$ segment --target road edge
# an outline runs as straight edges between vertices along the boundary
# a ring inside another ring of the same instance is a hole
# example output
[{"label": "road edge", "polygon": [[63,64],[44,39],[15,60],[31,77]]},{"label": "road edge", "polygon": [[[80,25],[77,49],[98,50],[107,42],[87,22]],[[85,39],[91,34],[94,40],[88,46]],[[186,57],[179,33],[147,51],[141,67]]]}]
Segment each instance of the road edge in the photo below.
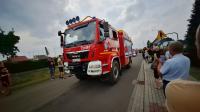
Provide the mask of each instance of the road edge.
[{"label": "road edge", "polygon": [[132,84],[135,85],[132,92],[129,102],[127,112],[132,112],[134,100],[134,97],[136,93],[136,87],[137,81],[140,77],[140,75],[144,74],[144,62],[143,60],[140,68],[140,69],[138,73],[138,75],[137,79],[132,81]]}]

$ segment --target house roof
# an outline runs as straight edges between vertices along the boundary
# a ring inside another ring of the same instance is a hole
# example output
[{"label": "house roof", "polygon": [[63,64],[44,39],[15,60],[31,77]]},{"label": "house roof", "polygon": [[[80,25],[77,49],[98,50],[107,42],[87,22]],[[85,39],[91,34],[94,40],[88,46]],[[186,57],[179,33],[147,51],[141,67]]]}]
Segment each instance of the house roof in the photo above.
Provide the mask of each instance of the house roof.
[{"label": "house roof", "polygon": [[30,60],[25,56],[15,56],[9,59],[13,62],[25,61]]}]

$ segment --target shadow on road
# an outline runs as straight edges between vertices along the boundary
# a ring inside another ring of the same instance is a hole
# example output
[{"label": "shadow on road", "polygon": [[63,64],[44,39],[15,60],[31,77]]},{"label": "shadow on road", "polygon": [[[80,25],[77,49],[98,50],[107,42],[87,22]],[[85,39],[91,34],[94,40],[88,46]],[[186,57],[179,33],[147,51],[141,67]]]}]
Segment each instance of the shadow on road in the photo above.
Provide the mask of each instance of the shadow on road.
[{"label": "shadow on road", "polygon": [[130,69],[124,69],[121,76],[119,80],[115,85],[111,85],[108,83],[97,78],[92,78],[82,81],[77,81],[75,84],[76,86],[69,90],[65,92],[61,95],[55,99],[44,105],[36,110],[33,111],[36,112],[58,112],[56,111],[63,112],[67,112],[65,111],[72,112],[124,112],[126,111],[128,107],[129,101],[134,85],[132,85],[132,81],[137,78],[138,73],[141,65],[141,58],[136,57],[134,59]]}]

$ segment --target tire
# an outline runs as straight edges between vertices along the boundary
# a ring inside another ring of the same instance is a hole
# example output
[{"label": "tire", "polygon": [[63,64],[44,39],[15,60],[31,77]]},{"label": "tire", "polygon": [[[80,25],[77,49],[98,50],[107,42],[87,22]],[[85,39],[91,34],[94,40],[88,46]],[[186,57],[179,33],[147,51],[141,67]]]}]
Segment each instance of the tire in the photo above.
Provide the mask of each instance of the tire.
[{"label": "tire", "polygon": [[130,62],[126,65],[126,69],[129,69],[131,66],[132,60],[130,56],[129,61]]},{"label": "tire", "polygon": [[119,64],[115,59],[112,64],[111,72],[109,74],[109,82],[112,84],[114,84],[119,80],[120,70]]}]

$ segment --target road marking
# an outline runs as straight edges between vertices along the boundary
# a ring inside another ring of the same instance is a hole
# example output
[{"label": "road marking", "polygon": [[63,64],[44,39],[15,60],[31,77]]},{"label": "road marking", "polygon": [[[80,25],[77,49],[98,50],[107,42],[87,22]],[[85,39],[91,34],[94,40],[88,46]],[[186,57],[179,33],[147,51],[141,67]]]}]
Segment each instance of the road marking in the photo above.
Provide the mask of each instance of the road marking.
[{"label": "road marking", "polygon": [[137,82],[137,80],[133,80],[132,83],[132,85],[135,85]]}]

